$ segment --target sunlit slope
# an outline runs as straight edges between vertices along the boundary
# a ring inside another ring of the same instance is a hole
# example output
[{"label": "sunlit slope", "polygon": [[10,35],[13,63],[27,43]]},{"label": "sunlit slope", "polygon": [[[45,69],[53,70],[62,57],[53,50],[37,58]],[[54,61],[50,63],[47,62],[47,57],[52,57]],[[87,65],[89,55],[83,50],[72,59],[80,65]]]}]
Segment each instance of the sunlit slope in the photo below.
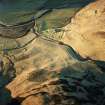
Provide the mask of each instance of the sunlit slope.
[{"label": "sunlit slope", "polygon": [[[57,94],[64,93],[66,92],[61,90],[64,88],[61,88],[63,83],[67,86],[69,85],[65,83],[66,79],[70,85],[71,84],[73,80],[73,76],[77,81],[78,79],[82,80],[81,78],[89,72],[91,76],[91,74],[90,72],[94,73],[95,77],[96,75],[95,79],[98,81],[104,82],[104,75],[100,68],[92,61],[78,61],[75,57],[75,59],[70,55],[74,55],[72,53],[71,47],[69,47],[55,43],[50,42],[41,38],[34,40],[31,44],[27,46],[26,50],[15,55],[15,66],[17,70],[17,76],[7,87],[11,92],[11,96],[14,98],[18,98],[16,97],[27,99],[27,97],[37,93],[46,92],[50,93],[51,95],[56,93]],[[91,81],[87,82],[87,79],[86,82],[84,77],[82,85],[88,87],[88,85],[90,85]],[[72,95],[71,90],[69,94],[68,90],[66,95]],[[93,81],[92,80],[92,86],[96,84]],[[60,84],[60,80],[64,81]],[[66,89],[67,89],[71,87],[66,87]],[[86,95],[84,92],[84,96],[86,96]],[[30,101],[30,103],[32,102],[34,101]],[[91,79],[90,76],[89,79]],[[47,90],[46,88],[47,86]]]},{"label": "sunlit slope", "polygon": [[64,30],[67,30],[69,31],[65,31],[64,38],[62,41],[71,46],[72,46],[72,48],[76,50],[79,54],[85,58],[88,58],[96,60],[100,60],[105,61],[105,20],[104,22],[105,18],[105,1],[103,0],[99,0],[97,1],[92,3],[81,10],[76,14],[74,18],[72,18],[71,23],[66,26]]},{"label": "sunlit slope", "polygon": [[69,63],[69,52],[66,52],[66,48],[64,48],[64,47],[52,42],[50,42],[41,38],[37,39],[36,39],[31,43],[21,52],[15,55],[15,59],[17,71],[17,73],[22,72],[25,70],[32,69],[43,69],[45,68],[51,70],[55,70],[55,69],[57,70],[64,67],[65,68]]}]

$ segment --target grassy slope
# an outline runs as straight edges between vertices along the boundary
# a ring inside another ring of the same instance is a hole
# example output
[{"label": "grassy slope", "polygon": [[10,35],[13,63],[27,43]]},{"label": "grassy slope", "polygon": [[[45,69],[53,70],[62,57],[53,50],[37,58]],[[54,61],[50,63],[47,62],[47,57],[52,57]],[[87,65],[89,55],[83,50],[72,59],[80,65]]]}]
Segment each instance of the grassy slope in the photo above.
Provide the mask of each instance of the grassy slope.
[{"label": "grassy slope", "polygon": [[[44,9],[51,9],[53,10],[50,14],[45,16],[38,20],[41,21],[45,21],[51,25],[47,25],[52,27],[55,26],[59,26],[57,27],[64,25],[68,24],[67,23],[66,21],[66,24],[64,20],[74,15],[75,12],[82,7],[87,3],[87,0],[85,0],[85,3],[84,0],[20,0],[12,2],[14,1],[10,0],[7,0],[10,2],[5,2],[3,3],[5,4],[1,3],[0,14],[0,20],[7,23],[12,24],[17,23],[17,22],[26,20],[34,15],[35,16],[37,12],[41,12],[40,11],[39,9],[43,10]],[[60,24],[61,20],[64,23]],[[41,22],[37,22],[40,24],[41,24]],[[54,22],[56,21],[57,23]],[[61,9],[58,9],[59,8]]]},{"label": "grassy slope", "polygon": [[[69,23],[70,17],[71,17],[82,7],[87,3],[86,0],[85,1],[84,3],[84,0],[18,0],[12,1],[14,0],[8,0],[8,2],[0,2],[0,20],[5,23],[10,24],[14,24],[18,22],[24,21],[28,19],[34,15],[35,16],[41,12],[46,9],[51,9],[53,10],[49,13],[43,16],[37,20],[37,23],[40,31],[44,30],[48,28],[56,27],[60,27],[64,26]],[[12,40],[12,45],[10,44],[11,40],[9,41],[6,39],[1,38],[0,43],[3,43],[1,44],[0,45],[1,46],[0,48],[11,47],[16,46],[16,44],[15,40]]]}]

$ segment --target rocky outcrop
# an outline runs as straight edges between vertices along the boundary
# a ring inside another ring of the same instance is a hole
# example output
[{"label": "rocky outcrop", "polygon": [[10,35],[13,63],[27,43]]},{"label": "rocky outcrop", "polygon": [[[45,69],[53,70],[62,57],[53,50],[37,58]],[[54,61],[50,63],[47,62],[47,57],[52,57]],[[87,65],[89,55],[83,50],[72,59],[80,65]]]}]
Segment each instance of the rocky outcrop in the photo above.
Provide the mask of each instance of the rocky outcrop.
[{"label": "rocky outcrop", "polygon": [[[101,102],[104,103],[104,100],[103,100],[105,96],[104,92],[105,84],[104,78],[105,76],[101,71],[100,73],[100,69],[95,66],[95,64],[91,64],[92,62],[88,63],[90,62],[83,63],[83,64],[79,62],[75,62],[73,65],[69,65],[69,67],[67,68],[63,68],[58,70],[52,71],[52,69],[50,70],[46,70],[48,69],[44,68],[41,70],[29,70],[24,72],[18,76],[17,77],[14,81],[10,83],[7,87],[11,92],[12,98],[17,99],[19,102],[20,100],[21,105],[86,105],[87,104],[92,105],[90,104],[95,105]],[[78,65],[80,70],[79,72],[78,67]]]},{"label": "rocky outcrop", "polygon": [[64,28],[66,32],[65,31],[64,38],[61,40],[64,42],[67,44],[68,44],[79,53],[82,57],[86,58],[90,58],[94,60],[105,60],[105,44],[104,46],[105,40],[105,1],[103,0],[98,0],[95,2],[91,3],[77,13],[72,19],[70,24],[69,24],[65,27]]},{"label": "rocky outcrop", "polygon": [[0,60],[0,70],[1,68],[0,73],[0,105],[5,105],[9,102],[11,101],[11,96],[10,91],[9,91],[6,89],[5,88],[6,85],[8,84],[15,78],[16,74],[16,70],[14,66],[14,64],[11,59],[7,56],[4,56],[0,57],[1,62]]},{"label": "rocky outcrop", "polygon": [[[25,54],[23,59],[20,58],[24,56],[22,56],[19,54],[16,59],[17,59],[16,67],[17,69],[17,76],[11,83],[6,86],[7,89],[11,91],[11,94],[12,98],[18,100],[21,104],[22,105],[84,105],[88,104],[91,105],[96,105],[104,96],[104,75],[100,68],[99,69],[95,63],[91,61],[85,61],[85,62],[74,59],[71,55],[72,52],[71,47],[69,47],[55,43],[39,38],[32,42],[28,47],[27,51],[23,53]],[[12,105],[13,103],[8,104]],[[97,102],[97,98],[99,99]],[[31,56],[30,58],[28,57]]]}]

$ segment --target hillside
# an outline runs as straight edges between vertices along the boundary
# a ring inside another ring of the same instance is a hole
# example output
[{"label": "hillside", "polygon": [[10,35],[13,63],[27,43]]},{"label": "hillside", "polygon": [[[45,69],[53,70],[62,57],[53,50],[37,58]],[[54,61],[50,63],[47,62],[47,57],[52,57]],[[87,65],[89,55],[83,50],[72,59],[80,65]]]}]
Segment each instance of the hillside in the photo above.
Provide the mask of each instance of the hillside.
[{"label": "hillside", "polygon": [[65,29],[66,30],[70,30],[66,32],[65,33],[63,41],[67,44],[68,44],[73,47],[76,51],[77,52],[85,58],[89,58],[95,60],[99,60],[104,61],[105,59],[105,54],[104,54],[105,52],[104,47],[105,39],[104,35],[105,37],[105,30],[104,23],[105,17],[104,19],[105,15],[105,6],[104,8],[105,1],[103,0],[98,0],[97,3],[92,3],[88,6],[87,6],[79,12],[76,14],[74,18],[72,18],[71,23],[66,26]]},{"label": "hillside", "polygon": [[[39,32],[41,36],[35,39],[30,42],[29,41],[36,36],[31,31],[25,36],[21,38],[15,39],[17,40],[12,39],[8,39],[2,38],[0,40],[1,49],[5,47],[6,48],[13,48],[17,46],[21,46],[25,44],[29,42],[26,46],[25,47],[13,50],[9,50],[7,56],[4,56],[2,51],[0,55],[0,59],[3,60],[3,68],[2,67],[2,63],[0,63],[0,70],[3,69],[3,72],[0,76],[0,89],[1,96],[0,101],[0,105],[100,105],[100,103],[105,104],[104,97],[105,99],[105,65],[104,60],[105,62],[104,51],[104,18],[105,18],[104,14],[105,4],[104,0],[99,0],[92,2],[89,0],[61,0],[61,2],[53,0],[54,1],[48,0],[27,0],[20,1],[22,0],[2,0],[1,4],[2,3],[8,6],[3,11],[8,13],[8,20],[5,15],[0,17],[3,23],[13,24],[19,22],[20,20],[24,21],[31,17],[33,14],[36,15],[46,9],[51,9],[52,11],[40,17],[37,21],[38,26],[40,27]],[[6,9],[12,12],[5,11]],[[12,8],[11,5],[15,5]],[[35,12],[31,11],[35,9]],[[27,5],[22,5],[26,3]],[[44,27],[39,26],[41,25]],[[37,6],[31,6],[36,5]]]},{"label": "hillside", "polygon": [[[19,0],[3,0],[1,1],[0,2],[0,20],[5,23],[10,24],[14,24],[18,22],[24,21],[32,17],[33,16],[38,16],[36,15],[40,13],[44,10],[50,10],[48,9],[52,10],[52,11],[44,16],[43,16],[39,19],[37,21],[39,28],[40,28],[43,23],[43,21],[47,24],[47,28],[56,27],[60,27],[65,25],[68,24],[68,20],[81,8],[93,0],[63,0],[58,1],[60,0],[21,0],[23,1]],[[62,18],[61,16],[62,14]],[[63,22],[60,22],[61,21]]]},{"label": "hillside", "polygon": [[[36,19],[37,27],[37,29],[39,33],[42,33],[48,29],[53,29],[61,27],[63,27],[68,24],[71,20],[71,16],[72,18],[77,11],[78,11],[87,4],[93,0],[63,0],[59,1],[53,0],[54,1],[46,0],[17,0],[3,0],[1,1],[0,2],[0,19],[1,23],[10,25],[13,24],[13,25],[19,22],[23,22],[28,20],[34,16],[38,19]],[[28,37],[23,37],[21,42],[21,39],[11,40],[13,39],[0,38],[0,50],[6,49],[11,48],[9,49],[17,47],[19,44],[20,42],[20,46],[22,43],[22,45],[28,42],[29,41]],[[49,10],[49,12],[42,15],[45,10]],[[30,35],[30,39],[34,37],[33,36],[31,37]],[[49,32],[48,35],[50,38]],[[39,18],[36,17],[41,17]],[[12,45],[11,43],[12,41]],[[0,52],[1,54],[1,50]]]}]

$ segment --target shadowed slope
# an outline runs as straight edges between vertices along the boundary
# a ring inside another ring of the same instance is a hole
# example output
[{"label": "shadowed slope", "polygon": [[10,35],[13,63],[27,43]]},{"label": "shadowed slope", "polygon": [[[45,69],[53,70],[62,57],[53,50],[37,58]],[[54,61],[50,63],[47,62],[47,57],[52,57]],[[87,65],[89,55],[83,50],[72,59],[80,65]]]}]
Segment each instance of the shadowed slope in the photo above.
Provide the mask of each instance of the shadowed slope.
[{"label": "shadowed slope", "polygon": [[31,29],[32,28],[33,28],[35,24],[35,20],[33,19],[32,19],[28,21],[23,23],[20,23],[16,25],[11,26],[13,25],[9,26],[3,25],[1,23],[0,28],[0,36],[6,38],[14,39],[22,37],[26,35],[27,35],[27,34]]}]

